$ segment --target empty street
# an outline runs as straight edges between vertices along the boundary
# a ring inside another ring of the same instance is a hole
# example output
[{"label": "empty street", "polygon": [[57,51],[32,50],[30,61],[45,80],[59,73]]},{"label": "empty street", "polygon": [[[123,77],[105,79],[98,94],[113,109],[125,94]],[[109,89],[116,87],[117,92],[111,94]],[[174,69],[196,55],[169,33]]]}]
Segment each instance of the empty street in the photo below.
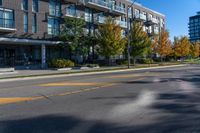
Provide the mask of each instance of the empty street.
[{"label": "empty street", "polygon": [[133,71],[102,74],[97,74],[81,76],[75,76],[29,80],[13,81],[0,83],[0,133],[200,133],[200,66],[196,65],[187,65],[189,66],[179,67]]}]

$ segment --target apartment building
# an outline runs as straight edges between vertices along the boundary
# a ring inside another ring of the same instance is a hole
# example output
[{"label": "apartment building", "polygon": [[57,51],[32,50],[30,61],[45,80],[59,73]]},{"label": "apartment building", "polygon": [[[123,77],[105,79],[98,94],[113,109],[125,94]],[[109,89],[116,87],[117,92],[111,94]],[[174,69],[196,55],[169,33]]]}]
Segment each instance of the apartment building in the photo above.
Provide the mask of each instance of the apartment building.
[{"label": "apartment building", "polygon": [[190,41],[193,42],[200,42],[200,12],[197,12],[197,15],[193,16],[189,18],[189,33]]},{"label": "apartment building", "polygon": [[14,66],[34,64],[39,64],[44,68],[48,59],[59,57],[66,57],[69,55],[65,51],[63,47],[58,47],[63,44],[58,39],[57,37],[59,34],[64,17],[79,17],[83,18],[87,22],[84,29],[87,34],[93,35],[99,24],[104,23],[106,17],[111,16],[115,19],[116,23],[122,27],[122,35],[125,35],[127,30],[127,20],[136,21],[140,22],[144,25],[143,29],[150,35],[154,33],[158,33],[162,28],[165,28],[165,16],[157,12],[147,8],[139,4],[135,3],[134,4],[128,0],[0,0],[0,67],[7,66]]}]

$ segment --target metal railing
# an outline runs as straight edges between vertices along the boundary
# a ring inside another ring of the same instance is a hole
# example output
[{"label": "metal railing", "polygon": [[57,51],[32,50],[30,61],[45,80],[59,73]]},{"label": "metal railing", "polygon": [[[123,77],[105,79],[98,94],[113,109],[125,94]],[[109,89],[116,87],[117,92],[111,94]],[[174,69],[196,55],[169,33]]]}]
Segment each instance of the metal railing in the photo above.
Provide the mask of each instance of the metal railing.
[{"label": "metal railing", "polygon": [[102,7],[110,8],[110,3],[108,2],[106,2],[102,0],[88,0],[88,2],[93,3],[97,5],[104,6]]}]

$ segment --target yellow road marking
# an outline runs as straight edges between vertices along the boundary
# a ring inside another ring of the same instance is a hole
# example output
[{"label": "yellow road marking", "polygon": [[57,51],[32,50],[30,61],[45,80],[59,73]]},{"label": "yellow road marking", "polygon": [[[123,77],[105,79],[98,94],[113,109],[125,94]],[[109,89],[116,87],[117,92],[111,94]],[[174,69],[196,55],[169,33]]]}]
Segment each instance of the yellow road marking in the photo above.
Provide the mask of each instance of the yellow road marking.
[{"label": "yellow road marking", "polygon": [[47,87],[54,86],[89,86],[98,85],[101,83],[89,82],[56,82],[58,83],[54,83],[40,84],[39,86]]},{"label": "yellow road marking", "polygon": [[[113,86],[119,84],[117,83],[104,83],[104,85],[91,88],[82,89],[68,92],[65,92],[57,94],[49,95],[45,96],[31,97],[14,97],[0,98],[0,105],[15,103],[28,101],[32,101],[36,100],[43,99],[56,96],[64,96],[68,95],[77,94],[79,93],[92,91],[102,88]],[[136,81],[145,79],[144,77],[142,78],[134,79],[134,81]]]},{"label": "yellow road marking", "polygon": [[112,86],[116,84],[113,83],[108,83],[110,84],[106,84],[102,86],[91,88],[83,89],[74,91],[61,93],[57,94],[44,96],[32,97],[14,97],[0,98],[0,105],[15,103],[21,102],[32,101],[36,100],[43,99],[56,96],[64,96],[68,95],[77,94],[79,93],[92,91],[102,88]]},{"label": "yellow road marking", "polygon": [[12,97],[8,98],[0,98],[0,105],[5,104],[15,103],[20,102],[30,101],[42,98],[40,97]]},{"label": "yellow road marking", "polygon": [[128,74],[126,75],[118,75],[107,77],[110,78],[125,78],[136,77],[143,76],[141,75],[132,75]]}]

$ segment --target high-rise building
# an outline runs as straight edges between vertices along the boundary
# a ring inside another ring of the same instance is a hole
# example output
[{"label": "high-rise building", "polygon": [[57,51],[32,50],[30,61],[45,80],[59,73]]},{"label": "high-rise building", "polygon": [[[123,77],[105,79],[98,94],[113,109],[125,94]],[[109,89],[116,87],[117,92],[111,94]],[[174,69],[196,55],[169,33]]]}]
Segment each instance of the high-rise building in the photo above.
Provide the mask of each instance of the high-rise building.
[{"label": "high-rise building", "polygon": [[60,43],[57,37],[60,32],[64,17],[82,17],[86,21],[85,30],[83,30],[87,33],[93,33],[99,24],[104,23],[105,18],[108,16],[112,16],[115,20],[122,28],[122,34],[126,34],[127,26],[127,16],[132,20],[140,22],[143,24],[143,29],[150,35],[154,33],[158,33],[161,29],[165,27],[165,16],[157,12],[147,8],[137,3],[133,3],[128,0],[0,0],[0,66],[15,66],[28,64],[40,64],[44,67],[48,59],[55,58],[60,58],[70,56],[65,51],[63,47],[57,47]]},{"label": "high-rise building", "polygon": [[197,15],[193,16],[189,18],[189,31],[190,41],[193,42],[200,42],[200,12],[197,12]]}]

